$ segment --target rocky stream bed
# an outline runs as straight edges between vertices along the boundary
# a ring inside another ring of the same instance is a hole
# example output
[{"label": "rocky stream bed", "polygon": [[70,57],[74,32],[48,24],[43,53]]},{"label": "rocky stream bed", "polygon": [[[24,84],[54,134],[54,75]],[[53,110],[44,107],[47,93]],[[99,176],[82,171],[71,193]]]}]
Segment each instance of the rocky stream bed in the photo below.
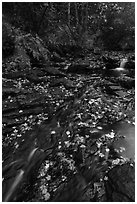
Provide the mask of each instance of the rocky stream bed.
[{"label": "rocky stream bed", "polygon": [[[87,201],[103,202],[107,201],[132,202],[135,200],[134,151],[135,135],[135,97],[134,76],[125,76],[119,77],[109,76],[105,76],[101,70],[104,65],[100,55],[92,54],[88,54],[82,58],[74,59],[72,58],[51,62],[49,66],[43,64],[39,67],[35,66],[31,69],[27,68],[21,71],[17,69],[10,72],[5,68],[3,71],[2,93],[3,101],[3,141],[3,161],[2,165],[3,169],[3,201],[30,202],[60,201],[72,202]],[[114,52],[109,54],[111,56],[120,59],[126,56],[126,54]],[[122,132],[125,127],[127,131]]]}]

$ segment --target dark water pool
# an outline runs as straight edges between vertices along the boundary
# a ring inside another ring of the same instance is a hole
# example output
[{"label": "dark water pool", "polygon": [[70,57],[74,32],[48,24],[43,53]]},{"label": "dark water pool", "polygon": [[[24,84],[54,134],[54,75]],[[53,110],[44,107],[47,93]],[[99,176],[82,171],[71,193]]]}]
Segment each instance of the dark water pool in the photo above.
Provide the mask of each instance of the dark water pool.
[{"label": "dark water pool", "polygon": [[125,138],[121,138],[117,141],[114,143],[114,147],[118,149],[120,149],[120,147],[124,147],[125,149],[125,151],[121,152],[121,155],[124,157],[126,157],[130,159],[131,157],[131,159],[135,159],[135,126],[132,124],[128,123],[124,121],[123,122],[119,122],[113,125],[112,125],[111,129],[112,129],[116,132],[117,132],[122,135],[126,137]]}]

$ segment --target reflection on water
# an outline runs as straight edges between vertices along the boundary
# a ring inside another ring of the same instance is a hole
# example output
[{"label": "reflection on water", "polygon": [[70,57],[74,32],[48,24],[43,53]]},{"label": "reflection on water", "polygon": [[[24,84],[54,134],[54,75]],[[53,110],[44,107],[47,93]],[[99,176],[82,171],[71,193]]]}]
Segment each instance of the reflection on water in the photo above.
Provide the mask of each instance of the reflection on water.
[{"label": "reflection on water", "polygon": [[122,138],[115,142],[114,146],[116,149],[120,149],[120,147],[124,147],[126,149],[120,154],[124,157],[126,157],[130,159],[130,158],[134,159],[135,157],[135,126],[126,122],[121,122],[114,124],[111,128],[116,132],[127,137],[123,138]]}]

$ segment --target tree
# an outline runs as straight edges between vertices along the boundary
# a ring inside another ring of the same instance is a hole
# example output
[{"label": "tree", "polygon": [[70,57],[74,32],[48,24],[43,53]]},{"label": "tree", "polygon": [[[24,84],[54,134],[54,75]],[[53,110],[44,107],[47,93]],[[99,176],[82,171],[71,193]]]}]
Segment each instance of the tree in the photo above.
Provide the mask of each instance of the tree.
[{"label": "tree", "polygon": [[[73,44],[82,46],[86,46],[90,40],[96,42],[93,44],[98,45],[102,43],[106,49],[120,49],[127,46],[134,47],[135,31],[135,2],[69,2],[21,2],[23,3],[15,2],[5,2],[2,4],[3,8],[3,13],[7,18],[10,23],[16,27],[19,27],[26,32],[30,32],[39,35],[48,42],[49,41],[53,41],[57,43]],[[128,42],[130,42],[130,46]]]}]

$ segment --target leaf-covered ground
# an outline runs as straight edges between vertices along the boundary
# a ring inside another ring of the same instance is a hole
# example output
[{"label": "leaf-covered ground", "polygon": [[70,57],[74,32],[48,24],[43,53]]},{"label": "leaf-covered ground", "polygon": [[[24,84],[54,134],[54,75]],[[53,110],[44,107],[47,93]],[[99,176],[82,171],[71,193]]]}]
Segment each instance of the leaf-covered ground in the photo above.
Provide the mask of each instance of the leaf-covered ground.
[{"label": "leaf-covered ground", "polygon": [[[113,144],[117,140],[124,137],[112,128],[115,123],[123,120],[128,123],[134,126],[135,118],[134,112],[135,108],[135,91],[133,83],[135,77],[105,77],[100,70],[103,69],[104,65],[100,55],[88,54],[82,59],[64,58],[57,63],[58,56],[48,65],[43,63],[40,68],[33,65],[32,69],[24,67],[20,71],[17,66],[13,66],[13,61],[4,63],[3,76],[3,160],[3,196],[5,200],[10,201],[91,201],[134,201],[134,192],[130,193],[129,186],[134,190],[134,162],[128,158],[124,158],[120,153],[125,149],[115,149]],[[126,177],[127,181],[132,183],[128,186],[120,187],[111,176],[113,170],[117,181],[119,178],[119,171],[121,171],[124,178],[129,168],[130,174]],[[127,55],[113,51],[110,56],[119,60]],[[75,73],[71,73],[71,67],[76,67],[75,64],[82,68],[79,74],[76,69]],[[122,170],[117,169],[117,167],[122,166]],[[10,73],[6,68],[10,66]],[[116,191],[117,184],[120,189]],[[126,190],[122,193],[123,188]],[[83,66],[86,73],[83,70]]]}]

